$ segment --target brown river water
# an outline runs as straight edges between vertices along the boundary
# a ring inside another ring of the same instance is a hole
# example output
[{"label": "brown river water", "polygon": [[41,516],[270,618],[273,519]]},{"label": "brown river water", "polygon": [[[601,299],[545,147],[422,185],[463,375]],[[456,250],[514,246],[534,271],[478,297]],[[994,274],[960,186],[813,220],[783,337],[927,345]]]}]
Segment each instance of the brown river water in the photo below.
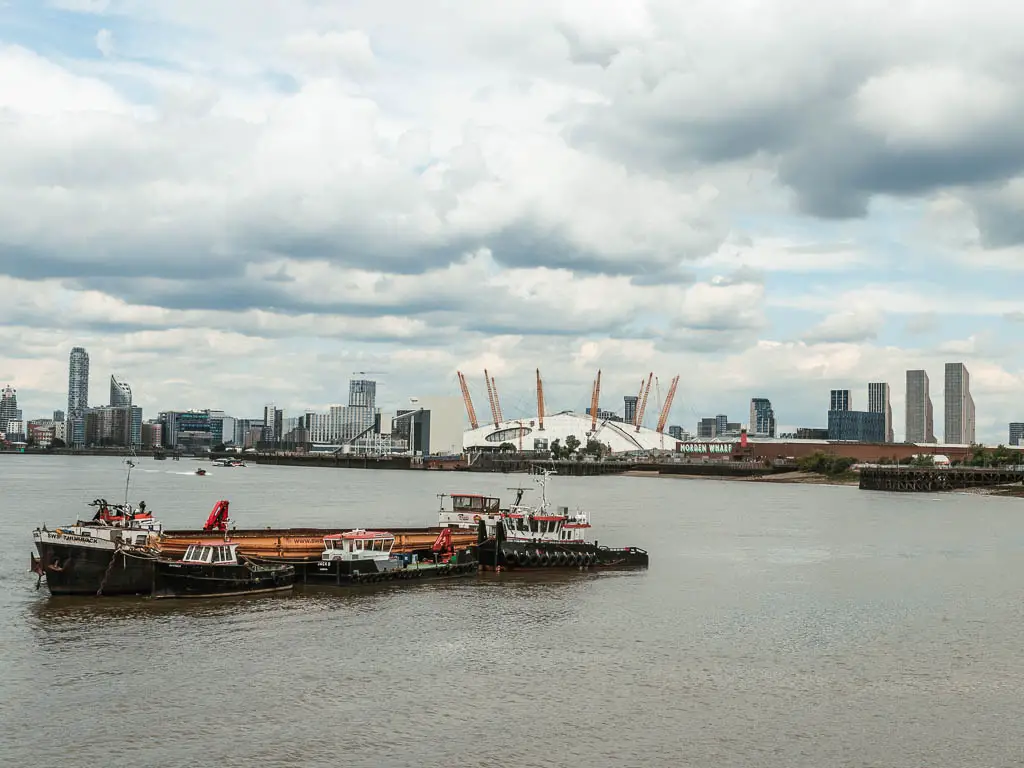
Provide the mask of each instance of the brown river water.
[{"label": "brown river water", "polygon": [[[357,592],[306,589],[293,595],[179,602],[126,598],[53,599],[28,570],[32,527],[72,522],[93,498],[123,501],[125,473],[118,459],[3,456],[0,548],[0,766],[125,766],[550,766],[967,767],[1024,765],[1024,500],[960,495],[887,495],[847,488],[628,477],[550,478],[550,501],[589,510],[600,543],[648,548],[649,571],[532,575],[488,574],[443,584],[380,586]],[[207,477],[191,475],[198,463],[141,459],[131,478],[131,502],[142,500],[168,528],[200,527],[217,499],[230,499],[232,517],[240,527],[434,525],[439,492],[478,491],[509,497],[523,476],[266,467],[210,468]]]}]

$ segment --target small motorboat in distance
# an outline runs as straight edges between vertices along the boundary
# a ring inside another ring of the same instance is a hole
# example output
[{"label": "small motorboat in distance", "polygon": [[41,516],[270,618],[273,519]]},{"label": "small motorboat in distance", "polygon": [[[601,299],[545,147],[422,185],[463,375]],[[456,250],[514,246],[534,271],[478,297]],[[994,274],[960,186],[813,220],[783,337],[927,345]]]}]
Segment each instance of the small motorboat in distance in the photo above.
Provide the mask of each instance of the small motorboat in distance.
[{"label": "small motorboat in distance", "polygon": [[221,458],[213,461],[214,466],[229,468],[242,468],[246,467],[245,461],[235,458]]},{"label": "small motorboat in distance", "polygon": [[195,598],[222,597],[285,591],[293,589],[296,569],[290,564],[258,564],[241,558],[238,553],[238,544],[224,539],[199,540],[190,545],[180,560],[159,558],[154,562],[153,598]]},{"label": "small motorboat in distance", "polygon": [[196,470],[195,474],[199,476],[205,476],[207,473],[205,469],[201,468],[200,468]]}]

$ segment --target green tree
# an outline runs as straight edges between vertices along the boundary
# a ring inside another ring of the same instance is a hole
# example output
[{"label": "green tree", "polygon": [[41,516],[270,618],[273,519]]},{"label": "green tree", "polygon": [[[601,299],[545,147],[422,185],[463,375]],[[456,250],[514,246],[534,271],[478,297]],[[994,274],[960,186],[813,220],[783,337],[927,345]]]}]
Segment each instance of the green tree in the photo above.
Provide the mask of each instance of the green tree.
[{"label": "green tree", "polygon": [[566,438],[565,445],[565,457],[570,458],[580,446],[580,442],[576,436],[571,434]]},{"label": "green tree", "polygon": [[66,448],[66,443],[62,439],[58,438],[54,438],[50,443],[50,447],[57,449]]},{"label": "green tree", "polygon": [[601,459],[605,452],[606,448],[601,442],[592,438],[588,440],[583,453],[594,456],[597,459]]},{"label": "green tree", "polygon": [[560,460],[562,457],[563,450],[559,439],[556,439],[551,442],[549,446],[549,450],[551,454],[551,458],[555,460]]},{"label": "green tree", "polygon": [[498,448],[499,452],[504,453],[513,453],[517,451],[516,446],[512,443],[507,441],[502,443]]},{"label": "green tree", "polygon": [[820,451],[797,460],[797,466],[801,471],[830,476],[835,476],[847,473],[857,460],[850,457],[840,457],[827,455]]},{"label": "green tree", "polygon": [[226,447],[222,441],[218,443],[213,445],[211,450],[215,453],[219,453],[224,452]]}]

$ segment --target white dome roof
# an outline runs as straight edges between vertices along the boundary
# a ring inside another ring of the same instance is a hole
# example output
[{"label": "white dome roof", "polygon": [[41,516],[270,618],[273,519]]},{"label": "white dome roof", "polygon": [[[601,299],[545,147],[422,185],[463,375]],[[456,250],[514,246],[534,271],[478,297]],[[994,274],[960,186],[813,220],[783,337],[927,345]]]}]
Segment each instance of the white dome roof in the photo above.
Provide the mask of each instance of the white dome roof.
[{"label": "white dome roof", "polygon": [[570,412],[544,416],[544,430],[540,430],[537,418],[505,420],[496,427],[493,423],[465,432],[463,436],[463,448],[487,448],[494,449],[506,442],[526,451],[545,450],[556,439],[564,446],[568,435],[574,435],[582,447],[591,439],[595,439],[609,447],[613,453],[658,450],[674,450],[676,441],[667,434],[661,434],[651,429],[642,427],[637,431],[636,427],[627,423],[599,420],[593,433],[591,433],[591,417]]}]

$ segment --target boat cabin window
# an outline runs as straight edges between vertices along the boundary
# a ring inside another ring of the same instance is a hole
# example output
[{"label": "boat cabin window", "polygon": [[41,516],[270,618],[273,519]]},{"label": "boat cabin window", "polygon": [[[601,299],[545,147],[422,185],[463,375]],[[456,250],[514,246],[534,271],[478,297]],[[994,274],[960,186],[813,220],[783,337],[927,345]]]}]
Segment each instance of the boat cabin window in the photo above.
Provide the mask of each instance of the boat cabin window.
[{"label": "boat cabin window", "polygon": [[488,513],[495,513],[499,511],[500,507],[500,499],[492,497],[457,495],[452,496],[453,504],[453,510],[458,511],[484,511]]}]

